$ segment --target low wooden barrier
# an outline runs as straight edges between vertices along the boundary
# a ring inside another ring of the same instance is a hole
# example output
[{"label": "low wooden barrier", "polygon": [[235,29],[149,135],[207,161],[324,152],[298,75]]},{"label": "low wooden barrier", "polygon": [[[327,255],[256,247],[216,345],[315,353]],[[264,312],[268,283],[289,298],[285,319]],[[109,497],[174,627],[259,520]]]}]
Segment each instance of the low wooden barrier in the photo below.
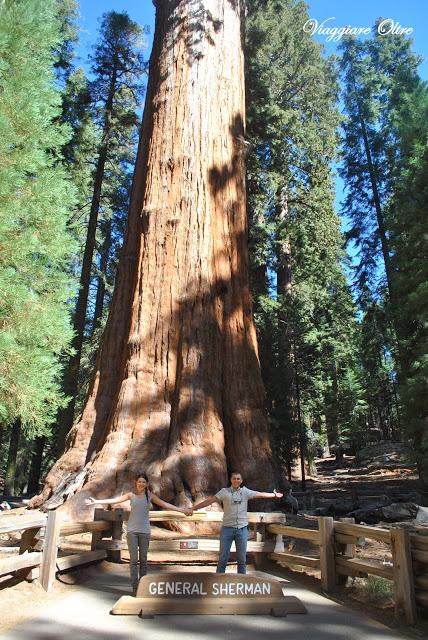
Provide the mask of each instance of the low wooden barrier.
[{"label": "low wooden barrier", "polygon": [[[32,569],[23,576],[30,579],[38,578],[45,591],[51,590],[57,573],[79,565],[106,558],[112,561],[120,561],[121,551],[127,545],[123,540],[123,524],[128,520],[129,512],[122,509],[110,510],[96,509],[93,522],[63,522],[60,511],[50,511],[48,515],[36,511],[14,516],[3,516],[0,521],[0,533],[22,531],[19,554],[0,559],[0,575],[10,574],[23,569]],[[161,540],[152,540],[150,544],[150,552],[170,553],[179,552],[181,559],[196,559],[199,554],[212,553],[214,557],[218,558],[219,539],[190,536],[177,533],[175,539]],[[254,530],[254,539],[248,543],[248,552],[255,555],[256,560],[260,560],[261,554],[275,552],[275,540],[265,540],[265,529],[268,524],[280,524],[285,522],[285,515],[281,513],[249,513],[249,522]],[[192,516],[186,516],[177,512],[161,511],[151,511],[150,522],[175,521],[221,523],[223,513],[218,512],[197,512]],[[58,552],[61,538],[87,532],[91,533],[91,549],[80,554],[75,554],[59,557]]]},{"label": "low wooden barrier", "polygon": [[18,515],[2,515],[0,522],[0,534],[23,531],[19,548],[19,554],[0,559],[0,576],[7,575],[25,569],[31,569],[38,568],[42,561],[42,554],[38,551],[28,552],[32,545],[32,542],[46,524],[47,518],[46,514],[38,512],[27,512],[29,513]]},{"label": "low wooden barrier", "polygon": [[12,574],[23,569],[31,569],[22,576],[32,580],[38,578],[44,589],[48,591],[52,588],[56,573],[80,565],[107,557],[106,551],[100,550],[94,550],[58,558],[58,549],[61,537],[87,532],[98,533],[112,530],[111,523],[107,522],[92,522],[74,523],[62,522],[60,512],[52,511],[47,514],[35,511],[23,514],[2,516],[0,520],[0,533],[22,532],[18,554],[0,559],[0,575]]},{"label": "low wooden barrier", "polygon": [[[248,552],[253,555],[257,565],[265,553],[282,566],[298,565],[320,570],[323,589],[327,592],[350,577],[378,576],[393,581],[396,616],[404,613],[407,622],[412,625],[416,619],[416,606],[428,609],[428,536],[412,534],[405,529],[396,527],[389,529],[356,524],[348,518],[337,521],[327,517],[316,518],[318,529],[307,529],[285,525],[285,514],[276,512],[271,513],[249,512],[249,524],[254,533],[248,544]],[[59,511],[52,511],[47,515],[36,511],[18,515],[3,515],[0,519],[0,533],[22,532],[18,554],[0,558],[0,576],[25,570],[25,577],[32,579],[38,577],[46,591],[52,588],[56,573],[86,563],[107,558],[112,561],[120,561],[122,549],[126,547],[123,537],[123,527],[130,513],[122,509],[111,510],[95,509],[93,522],[63,522]],[[217,560],[219,545],[218,538],[182,534],[177,532],[173,539],[151,540],[149,553],[159,553],[164,557],[168,554],[175,554],[177,561],[207,559],[207,554]],[[223,514],[219,512],[196,512],[190,516],[170,511],[151,511],[150,522],[170,522],[174,521],[220,523]],[[370,539],[389,545],[391,553],[391,564],[354,556],[358,538]],[[58,558],[60,538],[80,533],[91,533],[91,550]],[[308,540],[320,550],[316,556],[285,552],[284,537]]]},{"label": "low wooden barrier", "polygon": [[[218,560],[219,539],[179,533],[177,532],[174,538],[163,540],[151,539],[149,550],[149,560],[157,553],[174,555],[178,561],[189,560],[196,560],[203,555],[203,560]],[[249,512],[248,517],[249,525],[253,530],[253,539],[248,542],[247,550],[249,554],[254,554],[255,563],[260,564],[263,554],[275,552],[276,543],[272,536],[266,540],[266,526],[285,523],[285,515],[281,512]],[[126,542],[122,540],[123,534],[123,523],[129,519],[129,512],[122,509],[106,510],[97,508],[94,513],[95,522],[107,520],[113,524],[113,532],[110,539],[103,539],[104,535],[93,535],[92,548],[97,549],[105,549],[108,554],[108,559],[112,561],[120,561],[121,550],[127,548]],[[154,523],[165,522],[178,522],[183,521],[187,523],[197,522],[212,523],[221,523],[223,518],[223,512],[195,512],[191,517],[174,511],[150,511],[150,522]]]},{"label": "low wooden barrier", "polygon": [[[350,518],[339,521],[326,517],[318,517],[318,530],[311,530],[281,525],[268,525],[267,530],[277,537],[276,552],[268,556],[283,566],[295,565],[312,567],[320,570],[323,589],[327,592],[333,590],[336,584],[344,583],[348,577],[363,577],[374,575],[393,581],[395,611],[397,616],[404,614],[407,624],[414,624],[417,616],[416,605],[428,609],[428,536],[410,534],[407,529],[398,526],[389,529],[356,524]],[[391,554],[391,564],[355,557],[355,547],[359,538],[367,538],[389,545]],[[284,552],[283,537],[308,540],[319,547],[319,555],[315,557]]]}]

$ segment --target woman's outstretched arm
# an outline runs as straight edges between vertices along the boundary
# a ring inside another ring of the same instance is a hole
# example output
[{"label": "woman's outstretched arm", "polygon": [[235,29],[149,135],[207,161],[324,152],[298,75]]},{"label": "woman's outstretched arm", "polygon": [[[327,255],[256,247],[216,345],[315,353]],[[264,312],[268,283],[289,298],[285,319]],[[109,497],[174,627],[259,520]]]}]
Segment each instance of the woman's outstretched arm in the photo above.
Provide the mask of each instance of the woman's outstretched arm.
[{"label": "woman's outstretched arm", "polygon": [[150,496],[150,500],[162,508],[165,509],[179,512],[184,513],[189,516],[193,514],[193,508],[181,508],[164,501],[153,493]]},{"label": "woman's outstretched arm", "polygon": [[92,497],[85,499],[85,505],[98,504],[116,504],[130,500],[131,496],[131,492],[126,493],[120,496],[108,499],[95,499]]}]

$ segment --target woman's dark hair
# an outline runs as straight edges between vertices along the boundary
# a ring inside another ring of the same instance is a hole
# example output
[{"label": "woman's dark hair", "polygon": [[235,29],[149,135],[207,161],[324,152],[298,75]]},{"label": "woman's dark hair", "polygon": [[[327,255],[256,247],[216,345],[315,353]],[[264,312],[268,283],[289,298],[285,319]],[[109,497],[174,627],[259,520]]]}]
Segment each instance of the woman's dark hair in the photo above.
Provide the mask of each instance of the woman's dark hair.
[{"label": "woman's dark hair", "polygon": [[145,492],[148,503],[149,501],[149,495],[148,491],[149,487],[149,480],[147,474],[144,472],[140,472],[134,477],[134,481],[135,483],[139,480],[137,479],[143,478],[146,482],[147,483],[146,485]]},{"label": "woman's dark hair", "polygon": [[242,475],[240,471],[235,470],[231,472],[229,477],[230,477],[231,480],[232,476],[236,475],[240,475],[242,479]]}]

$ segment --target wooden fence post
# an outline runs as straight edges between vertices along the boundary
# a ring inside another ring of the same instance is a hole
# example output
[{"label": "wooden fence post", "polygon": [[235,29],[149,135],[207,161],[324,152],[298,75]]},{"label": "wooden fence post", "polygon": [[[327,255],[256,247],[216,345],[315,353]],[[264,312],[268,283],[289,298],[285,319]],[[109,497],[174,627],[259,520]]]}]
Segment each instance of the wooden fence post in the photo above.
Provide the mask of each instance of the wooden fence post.
[{"label": "wooden fence post", "polygon": [[[349,558],[353,558],[355,555],[355,544],[350,544],[336,543],[336,552],[344,557]],[[339,574],[336,576],[337,584],[340,585],[346,585],[348,580],[349,576]],[[339,519],[340,522],[355,524],[355,518],[348,518],[344,517]]]},{"label": "wooden fence post", "polygon": [[[112,526],[112,542],[121,542],[123,533],[123,511],[124,510],[120,509],[115,510],[115,515],[117,519],[114,520]],[[117,549],[107,549],[107,560],[111,562],[121,563],[121,548]]]},{"label": "wooden fence post", "polygon": [[61,525],[61,514],[56,511],[49,511],[45,532],[42,560],[40,567],[40,582],[42,587],[47,591],[51,591],[55,578],[59,538]]},{"label": "wooden fence post", "polygon": [[274,553],[283,553],[285,550],[284,542],[282,534],[276,534],[276,540],[275,544]]},{"label": "wooden fence post", "polygon": [[409,532],[403,528],[391,528],[391,547],[393,563],[394,588],[395,610],[395,615],[399,616],[403,611],[407,624],[415,624],[416,620],[416,612],[414,584],[412,558]]},{"label": "wooden fence post", "polygon": [[328,592],[334,589],[336,582],[334,543],[334,526],[332,517],[319,517],[318,522],[320,538],[320,558],[321,580],[322,587],[324,591]]},{"label": "wooden fence post", "polygon": [[[40,535],[41,527],[32,527],[27,529],[22,532],[21,537],[19,549],[19,555],[26,553],[32,549],[37,543]],[[28,569],[29,568],[24,569],[19,573],[20,577],[29,581],[36,579],[39,575],[40,571],[39,567]]]},{"label": "wooden fence post", "polygon": [[[258,523],[255,524],[255,542],[261,542],[266,539],[266,525],[261,520],[260,524]],[[263,561],[263,553],[256,552],[254,555],[254,562],[256,568],[261,566]]]}]

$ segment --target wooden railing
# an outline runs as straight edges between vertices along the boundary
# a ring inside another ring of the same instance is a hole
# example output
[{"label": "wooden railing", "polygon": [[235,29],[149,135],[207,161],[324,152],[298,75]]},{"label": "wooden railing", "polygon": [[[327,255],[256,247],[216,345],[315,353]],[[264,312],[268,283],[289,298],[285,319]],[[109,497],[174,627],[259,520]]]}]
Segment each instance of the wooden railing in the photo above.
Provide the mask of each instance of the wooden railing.
[{"label": "wooden railing", "polygon": [[[197,559],[197,556],[203,554],[205,559],[218,559],[219,539],[213,537],[190,534],[184,534],[177,532],[175,536],[162,540],[152,539],[149,548],[149,560],[156,554],[166,553],[175,555],[179,559],[186,560]],[[248,543],[247,549],[249,554],[255,554],[255,562],[260,562],[262,553],[274,553],[276,543],[272,536],[266,540],[266,527],[271,524],[280,524],[285,523],[285,515],[280,512],[267,513],[255,512],[248,513],[249,526],[253,531],[252,539]],[[128,520],[129,512],[121,509],[110,510],[96,509],[94,515],[95,521],[102,520],[107,520],[113,524],[113,532],[110,539],[104,539],[100,536],[93,540],[94,548],[107,550],[109,559],[113,561],[119,561],[121,550],[127,547],[126,542],[122,540],[123,534],[123,523]],[[196,512],[190,516],[171,511],[150,511],[150,522],[155,523],[163,522],[208,523],[216,523],[221,524],[223,517],[223,512]]]},{"label": "wooden railing", "polygon": [[[404,613],[407,622],[411,624],[416,621],[416,605],[428,610],[428,536],[412,534],[403,528],[386,529],[356,524],[350,519],[336,521],[328,517],[316,518],[317,530],[285,525],[285,514],[249,512],[249,526],[254,531],[248,543],[248,553],[253,555],[257,565],[266,554],[282,566],[297,565],[320,569],[322,587],[328,593],[349,577],[378,576],[393,581],[395,608],[397,615]],[[120,561],[122,549],[127,546],[123,539],[123,526],[130,513],[121,509],[111,510],[95,509],[93,522],[63,522],[59,511],[51,511],[48,515],[35,511],[16,516],[4,514],[0,519],[0,533],[22,531],[18,553],[0,559],[0,576],[20,571],[28,579],[38,578],[44,589],[51,590],[56,573],[86,563],[107,558],[111,561]],[[198,560],[198,556],[217,558],[219,547],[218,537],[176,533],[173,538],[158,540],[152,538],[148,554],[158,554],[160,559],[168,554],[175,554],[174,561]],[[151,522],[221,523],[223,514],[219,512],[197,512],[190,516],[168,511],[152,511],[149,516]],[[355,556],[356,545],[359,538],[372,539],[390,546],[391,562],[386,563]],[[83,552],[59,557],[58,552],[61,538],[81,533],[91,533],[91,549]],[[310,541],[320,550],[314,556],[285,552],[284,537]]]},{"label": "wooden railing", "polygon": [[[0,520],[0,533],[22,532],[19,553],[0,560],[0,576],[14,573],[23,569],[28,569],[23,576],[27,579],[38,579],[46,591],[51,590],[57,573],[79,565],[106,558],[112,561],[120,561],[122,548],[126,547],[123,537],[123,523],[128,520],[129,512],[121,509],[113,510],[96,509],[93,522],[63,522],[60,511],[51,511],[48,515],[35,511],[15,516],[11,515],[3,516]],[[219,546],[218,539],[203,538],[177,533],[174,539],[160,540],[152,540],[150,544],[150,552],[170,553],[175,552],[182,559],[194,559],[200,552],[211,553],[217,558]],[[254,538],[248,544],[248,552],[256,554],[256,560],[264,553],[275,552],[275,540],[265,540],[265,527],[269,524],[286,522],[283,513],[250,513],[249,518],[250,525],[255,529]],[[223,513],[213,512],[199,512],[189,517],[176,512],[160,511],[151,511],[150,522],[175,521],[221,523]],[[91,549],[78,554],[72,554],[62,557],[58,555],[61,538],[87,532],[91,533]]]},{"label": "wooden railing", "polygon": [[[277,537],[276,552],[268,556],[283,566],[295,565],[312,567],[320,570],[322,587],[327,592],[333,591],[335,585],[345,582],[348,576],[355,577],[378,576],[392,581],[396,615],[404,614],[407,622],[412,625],[416,620],[416,604],[423,608],[428,608],[428,537],[412,534],[405,528],[394,527],[390,529],[355,524],[351,519],[336,521],[328,517],[319,517],[318,522],[318,529],[305,529],[280,525],[269,525],[266,529]],[[387,544],[390,548],[391,562],[385,563],[361,557],[355,557],[356,544],[359,538],[366,538]],[[319,555],[315,557],[284,552],[284,537],[308,540],[319,547]]]},{"label": "wooden railing", "polygon": [[44,589],[49,591],[52,587],[57,571],[63,571],[72,567],[108,557],[106,551],[100,550],[92,550],[79,554],[74,554],[63,557],[58,557],[58,549],[61,537],[87,532],[98,533],[111,530],[111,522],[96,522],[70,523],[62,521],[61,513],[53,510],[47,514],[35,511],[16,516],[12,515],[2,516],[0,520],[0,533],[22,532],[19,548],[19,553],[0,559],[0,576],[14,573],[21,570],[29,569],[23,573],[23,577],[30,580],[38,578]]}]

